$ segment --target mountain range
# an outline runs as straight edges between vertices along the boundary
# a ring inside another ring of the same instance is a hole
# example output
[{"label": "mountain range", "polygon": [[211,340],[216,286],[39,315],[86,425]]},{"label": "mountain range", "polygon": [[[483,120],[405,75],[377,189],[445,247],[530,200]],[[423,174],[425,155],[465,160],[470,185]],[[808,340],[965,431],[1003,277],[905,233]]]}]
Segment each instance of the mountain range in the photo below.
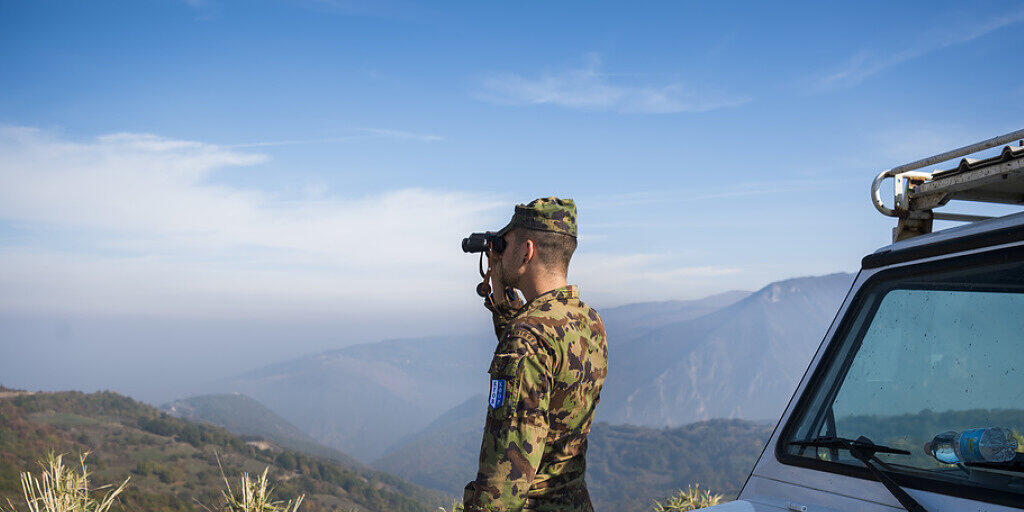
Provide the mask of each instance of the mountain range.
[{"label": "mountain range", "polygon": [[[609,334],[609,372],[598,411],[598,421],[654,427],[673,427],[716,418],[763,420],[776,418],[790,396],[853,280],[851,273],[781,280],[754,292],[733,291],[697,300],[633,304],[600,311]],[[452,408],[487,390],[488,380],[485,370],[494,346],[493,337],[482,335],[393,340],[357,345],[274,364],[217,383],[210,392],[235,392],[251,396],[318,442],[368,462],[384,457],[388,450],[437,425]]]},{"label": "mountain range", "polygon": [[336,449],[323,445],[256,400],[241,393],[202,395],[175,401],[162,405],[160,409],[170,415],[190,421],[209,424],[221,427],[234,434],[250,438],[270,440],[284,448],[332,460],[352,468],[366,468],[358,460]]},{"label": "mountain range", "polygon": [[602,421],[653,426],[672,426],[714,418],[775,419],[780,415],[852,283],[851,274],[834,274],[823,276],[792,279],[774,283],[733,303],[705,315],[665,324],[609,344],[609,373],[603,390],[599,413]]},{"label": "mountain range", "polygon": [[352,346],[284,362],[249,372],[219,384],[220,390],[245,394],[257,400],[318,441],[365,461],[375,459],[386,448],[403,437],[417,432],[450,407],[461,402],[487,385],[486,367],[493,344],[482,337],[447,337],[397,340]]}]

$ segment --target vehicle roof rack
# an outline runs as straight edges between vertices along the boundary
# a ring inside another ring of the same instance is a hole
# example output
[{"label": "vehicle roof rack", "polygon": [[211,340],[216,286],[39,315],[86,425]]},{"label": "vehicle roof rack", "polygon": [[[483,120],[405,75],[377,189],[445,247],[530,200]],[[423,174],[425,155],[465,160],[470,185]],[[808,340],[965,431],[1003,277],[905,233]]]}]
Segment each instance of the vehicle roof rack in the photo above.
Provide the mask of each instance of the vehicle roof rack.
[{"label": "vehicle roof rack", "polygon": [[[1024,129],[996,137],[889,169],[878,174],[871,184],[871,199],[876,209],[884,215],[898,218],[897,226],[893,230],[893,242],[932,232],[933,219],[972,222],[989,219],[993,217],[933,211],[953,200],[1024,205]],[[982,159],[962,158],[957,168],[924,173],[918,169],[968,155],[1018,140],[1018,146],[1005,146],[999,155]],[[894,178],[894,195],[893,208],[888,208],[881,200],[880,185],[887,178]]]}]

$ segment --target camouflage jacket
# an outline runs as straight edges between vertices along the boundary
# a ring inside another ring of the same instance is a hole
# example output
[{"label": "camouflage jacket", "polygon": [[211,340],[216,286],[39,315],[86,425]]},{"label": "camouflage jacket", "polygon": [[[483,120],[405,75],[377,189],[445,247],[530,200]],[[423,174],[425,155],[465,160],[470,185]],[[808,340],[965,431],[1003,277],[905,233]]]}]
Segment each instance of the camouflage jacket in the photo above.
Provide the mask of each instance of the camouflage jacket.
[{"label": "camouflage jacket", "polygon": [[489,401],[476,479],[465,487],[464,504],[466,512],[557,511],[589,512],[593,510],[584,480],[587,440],[607,368],[607,349],[604,326],[598,313],[581,302],[576,286],[567,286],[544,293],[523,307],[520,301],[503,303],[492,310],[499,341],[488,371],[491,381]]}]

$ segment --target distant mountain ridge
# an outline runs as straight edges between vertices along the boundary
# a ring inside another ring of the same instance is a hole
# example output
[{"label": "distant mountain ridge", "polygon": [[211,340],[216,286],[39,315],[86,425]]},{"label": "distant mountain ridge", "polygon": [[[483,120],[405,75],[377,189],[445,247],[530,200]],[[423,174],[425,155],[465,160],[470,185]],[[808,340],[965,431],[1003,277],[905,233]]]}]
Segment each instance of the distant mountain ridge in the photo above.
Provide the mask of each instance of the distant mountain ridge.
[{"label": "distant mountain ridge", "polygon": [[[852,274],[838,274],[799,278],[773,283],[755,292],[728,292],[697,300],[632,304],[600,311],[609,333],[609,372],[598,411],[599,421],[660,427],[681,425],[714,418],[775,419],[792,392],[853,280]],[[394,340],[357,345],[279,363],[223,381],[217,391],[241,392],[257,400],[318,441],[368,462],[383,457],[389,449],[421,431],[448,410],[487,390],[488,377],[485,371],[495,343],[491,335]]]},{"label": "distant mountain ridge", "polygon": [[715,418],[773,419],[778,417],[826,332],[854,278],[851,274],[838,273],[825,276],[792,279],[773,283],[733,304],[701,317],[665,325],[652,330],[617,352],[614,345],[609,347],[610,366],[599,411],[602,421],[657,426],[671,426]]},{"label": "distant mountain ridge", "polygon": [[268,438],[286,438],[309,439],[306,434],[250,397],[237,393],[231,394],[217,394],[196,396],[171,402],[160,407],[163,411],[176,417],[218,425],[236,434],[264,436]]},{"label": "distant mountain ridge", "polygon": [[668,324],[693,319],[708,314],[735,303],[753,294],[749,291],[729,291],[694,300],[679,300],[633,303],[612,308],[602,309],[600,313],[605,324],[610,343],[619,344],[635,339],[652,330]]},{"label": "distant mountain ridge", "polygon": [[173,416],[196,422],[206,423],[224,428],[230,432],[242,436],[258,437],[275,443],[283,447],[315,456],[338,461],[349,467],[363,467],[362,463],[339,450],[322,445],[259,402],[245,395],[234,393],[195,396],[171,402],[160,407],[161,410]]},{"label": "distant mountain ridge", "polygon": [[223,389],[251,396],[321,443],[341,450],[363,460],[373,460],[396,441],[421,429],[444,410],[478,392],[487,384],[486,367],[493,348],[493,340],[481,337],[433,338],[395,340],[353,346],[287,361],[249,372],[221,384]]}]

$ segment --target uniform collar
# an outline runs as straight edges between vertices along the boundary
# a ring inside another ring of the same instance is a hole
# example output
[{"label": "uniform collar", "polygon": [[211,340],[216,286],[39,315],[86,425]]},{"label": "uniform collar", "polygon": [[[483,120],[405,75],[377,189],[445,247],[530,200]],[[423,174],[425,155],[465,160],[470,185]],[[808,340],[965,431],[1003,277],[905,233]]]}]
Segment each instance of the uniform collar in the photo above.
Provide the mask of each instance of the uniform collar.
[{"label": "uniform collar", "polygon": [[578,289],[576,285],[568,285],[550,290],[539,295],[523,307],[523,310],[530,309],[542,303],[554,300],[579,299],[579,294]]}]

